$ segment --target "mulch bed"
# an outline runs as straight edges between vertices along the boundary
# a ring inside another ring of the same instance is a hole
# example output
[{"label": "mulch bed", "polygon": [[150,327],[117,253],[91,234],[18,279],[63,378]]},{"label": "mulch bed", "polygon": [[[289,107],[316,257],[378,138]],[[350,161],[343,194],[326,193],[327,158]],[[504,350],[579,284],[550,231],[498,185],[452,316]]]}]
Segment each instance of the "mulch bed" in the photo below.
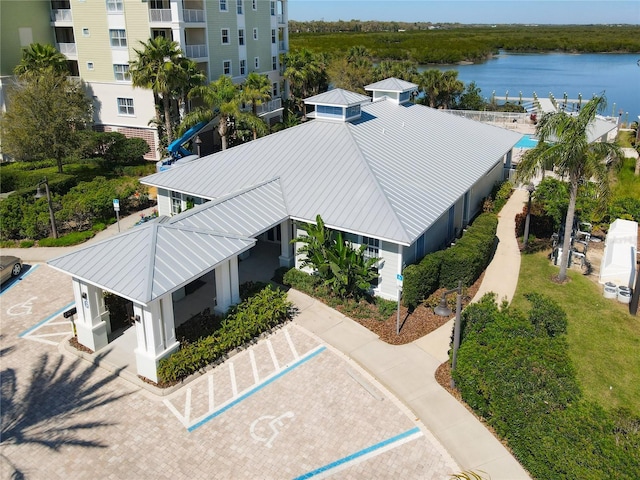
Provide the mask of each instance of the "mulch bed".
[{"label": "mulch bed", "polygon": [[[396,335],[397,313],[392,314],[386,321],[380,321],[372,318],[368,319],[349,317],[379,336],[384,342],[394,345],[400,345],[409,343],[418,339],[432,332],[447,322],[449,318],[439,316],[434,313],[432,307],[425,304],[418,306],[413,312],[408,312],[407,308],[403,306],[400,311],[400,332]],[[474,284],[463,291],[462,307],[464,308],[476,294],[484,276],[484,272]],[[442,294],[446,289],[440,289],[433,294],[431,298],[439,300]],[[455,298],[455,294],[447,298]],[[349,316],[346,312],[345,315]]]},{"label": "mulch bed", "polygon": [[95,352],[94,351],[83,345],[78,342],[77,336],[74,336],[69,339],[69,344],[76,349],[82,352],[89,353],[87,354],[92,354]]}]

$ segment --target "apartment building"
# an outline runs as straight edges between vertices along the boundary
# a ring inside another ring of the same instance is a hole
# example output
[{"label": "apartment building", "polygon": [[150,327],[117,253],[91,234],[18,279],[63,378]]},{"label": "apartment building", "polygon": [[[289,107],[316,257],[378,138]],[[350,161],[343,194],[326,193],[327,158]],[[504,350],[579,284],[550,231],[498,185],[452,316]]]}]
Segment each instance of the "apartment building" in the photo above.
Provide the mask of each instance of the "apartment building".
[{"label": "apartment building", "polygon": [[68,58],[72,75],[83,78],[94,101],[94,122],[97,130],[118,131],[126,135],[144,138],[152,148],[147,158],[159,159],[157,130],[150,122],[155,116],[153,95],[150,90],[132,87],[129,73],[129,63],[137,57],[134,49],[142,49],[141,42],[160,36],[176,41],[185,55],[195,61],[211,82],[224,73],[240,84],[251,71],[267,74],[272,84],[272,101],[260,107],[259,113],[268,122],[281,115],[281,95],[283,88],[281,57],[288,49],[287,0],[76,0],[22,1],[2,0],[2,75],[8,75],[20,58],[20,48],[33,42],[52,43]]}]

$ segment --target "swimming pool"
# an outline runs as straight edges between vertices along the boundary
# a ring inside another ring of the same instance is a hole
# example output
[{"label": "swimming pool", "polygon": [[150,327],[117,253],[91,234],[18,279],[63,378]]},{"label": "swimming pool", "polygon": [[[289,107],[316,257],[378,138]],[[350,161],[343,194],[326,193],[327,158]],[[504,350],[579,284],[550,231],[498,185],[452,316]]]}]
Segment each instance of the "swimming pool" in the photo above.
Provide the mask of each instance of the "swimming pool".
[{"label": "swimming pool", "polygon": [[532,135],[524,135],[521,139],[515,146],[515,148],[522,148],[529,149],[537,147],[538,141],[536,137]]}]

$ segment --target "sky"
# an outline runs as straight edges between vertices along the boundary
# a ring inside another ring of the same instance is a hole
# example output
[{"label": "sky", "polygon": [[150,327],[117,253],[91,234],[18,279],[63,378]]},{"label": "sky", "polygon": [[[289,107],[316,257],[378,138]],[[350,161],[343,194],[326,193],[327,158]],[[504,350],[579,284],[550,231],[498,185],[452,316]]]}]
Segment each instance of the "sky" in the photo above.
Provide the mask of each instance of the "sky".
[{"label": "sky", "polygon": [[288,20],[308,21],[313,20],[331,21],[356,19],[361,20],[400,21],[411,22],[497,24],[513,23],[534,24],[640,24],[640,0],[609,1],[593,0],[451,0],[441,1],[419,0],[288,0]]}]

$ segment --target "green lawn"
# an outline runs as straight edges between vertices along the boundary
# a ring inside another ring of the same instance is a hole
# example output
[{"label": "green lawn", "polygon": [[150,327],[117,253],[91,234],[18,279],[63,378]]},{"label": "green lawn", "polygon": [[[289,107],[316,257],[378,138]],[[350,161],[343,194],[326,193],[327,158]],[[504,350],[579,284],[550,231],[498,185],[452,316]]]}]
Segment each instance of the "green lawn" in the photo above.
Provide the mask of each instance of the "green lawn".
[{"label": "green lawn", "polygon": [[623,162],[617,174],[612,186],[613,199],[622,198],[626,197],[633,198],[640,198],[640,178],[634,175],[635,165],[635,159],[631,158],[626,158]]},{"label": "green lawn", "polygon": [[553,283],[550,278],[559,271],[547,258],[545,253],[522,255],[522,260],[517,290],[511,306],[523,310],[528,309],[528,303],[523,296],[526,292],[537,292],[548,296],[560,304],[567,313],[569,353],[577,372],[577,376],[586,399],[595,401],[608,410],[625,406],[636,415],[640,415],[640,315],[635,317],[628,313],[628,306],[611,299],[605,299],[602,294],[602,287],[577,272],[569,272],[570,282],[560,285]]}]

